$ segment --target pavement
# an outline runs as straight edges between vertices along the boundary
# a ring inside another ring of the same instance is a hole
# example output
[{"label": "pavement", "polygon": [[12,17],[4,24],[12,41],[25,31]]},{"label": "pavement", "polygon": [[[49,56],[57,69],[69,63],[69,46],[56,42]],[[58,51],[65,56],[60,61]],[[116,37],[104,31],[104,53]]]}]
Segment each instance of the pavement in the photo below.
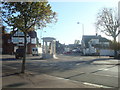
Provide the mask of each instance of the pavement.
[{"label": "pavement", "polygon": [[100,64],[111,65],[120,65],[120,61],[116,59],[113,59],[109,60],[106,61],[104,60],[99,61],[95,61],[91,64],[98,64],[96,65]]},{"label": "pavement", "polygon": [[86,85],[80,82],[75,81],[67,79],[62,78],[49,75],[45,74],[40,74],[32,73],[28,71],[25,72],[25,74],[19,73],[20,72],[16,69],[11,67],[9,67],[7,72],[3,72],[2,75],[2,88],[99,88],[101,87],[90,85]]},{"label": "pavement", "polygon": [[118,59],[114,59],[114,57],[98,57],[100,58],[93,59],[92,65],[93,64],[94,64],[101,65],[99,64],[104,65],[120,65],[120,60]]},{"label": "pavement", "polygon": [[[6,67],[6,69],[9,69],[5,71],[7,72],[2,72],[2,88],[7,88],[5,87],[10,88],[102,88],[99,86],[87,84],[83,84],[83,83],[72,80],[62,78],[49,75],[45,74],[40,74],[32,73],[28,71],[27,70],[25,74],[23,74],[19,73],[17,69],[10,67]],[[101,60],[96,61],[98,60],[96,60],[91,63],[93,64],[118,64],[118,60],[113,59],[107,60],[106,61],[101,59]],[[8,59],[13,58],[15,57],[11,55],[9,56],[10,55],[6,56],[10,58]],[[29,59],[33,60],[34,58],[31,56],[29,56]],[[3,55],[2,59],[3,58],[4,59],[7,57]],[[36,57],[36,59],[38,58],[39,60],[39,57]],[[59,62],[59,59],[58,60]]]},{"label": "pavement", "polygon": [[83,85],[82,83],[75,81],[69,80],[62,78],[57,77],[44,74],[38,75],[33,74],[29,73],[24,73],[26,74],[17,74],[3,77],[2,80],[3,78],[3,88],[96,88],[98,87],[87,85]]}]

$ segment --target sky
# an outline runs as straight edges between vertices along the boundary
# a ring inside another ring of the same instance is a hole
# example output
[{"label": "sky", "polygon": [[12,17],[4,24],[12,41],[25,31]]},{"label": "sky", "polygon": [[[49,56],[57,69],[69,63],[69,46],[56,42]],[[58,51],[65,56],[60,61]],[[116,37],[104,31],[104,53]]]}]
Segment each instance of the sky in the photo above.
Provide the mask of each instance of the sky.
[{"label": "sky", "polygon": [[[52,10],[56,12],[57,12],[57,16],[58,20],[56,24],[51,24],[47,27],[42,30],[38,30],[37,33],[39,39],[40,41],[40,37],[52,37],[56,38],[56,40],[63,44],[73,44],[75,40],[79,40],[81,41],[83,33],[82,25],[84,25],[84,35],[95,35],[96,33],[96,29],[94,24],[96,21],[97,14],[103,7],[112,8],[116,8],[118,5],[117,1],[113,1],[109,0],[111,1],[103,1],[105,2],[97,1],[85,1],[75,2],[71,1],[63,2],[65,1],[60,2],[56,2],[52,1],[49,2],[52,7]],[[104,37],[109,38],[102,33],[98,32],[98,34],[102,35]],[[78,25],[77,22],[80,22]]]}]

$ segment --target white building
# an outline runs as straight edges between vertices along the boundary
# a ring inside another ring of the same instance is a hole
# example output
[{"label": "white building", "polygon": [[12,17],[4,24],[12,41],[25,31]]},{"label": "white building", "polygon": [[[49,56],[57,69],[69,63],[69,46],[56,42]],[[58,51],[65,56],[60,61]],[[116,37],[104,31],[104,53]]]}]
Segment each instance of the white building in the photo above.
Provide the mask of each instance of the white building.
[{"label": "white building", "polygon": [[41,38],[43,39],[42,54],[42,58],[44,59],[51,58],[57,59],[56,54],[56,39],[52,37],[45,37]]},{"label": "white building", "polygon": [[[82,46],[84,56],[85,55],[112,55],[108,53],[111,52],[108,48],[109,48],[109,45],[110,41],[109,40],[105,38],[100,36],[99,34],[99,36],[93,35],[84,35],[82,38],[81,46]],[[104,53],[105,50],[106,53]]]},{"label": "white building", "polygon": [[[120,0],[118,3],[118,15],[120,21]],[[118,40],[120,43],[120,33],[118,36]],[[120,26],[119,29],[120,31]]]}]

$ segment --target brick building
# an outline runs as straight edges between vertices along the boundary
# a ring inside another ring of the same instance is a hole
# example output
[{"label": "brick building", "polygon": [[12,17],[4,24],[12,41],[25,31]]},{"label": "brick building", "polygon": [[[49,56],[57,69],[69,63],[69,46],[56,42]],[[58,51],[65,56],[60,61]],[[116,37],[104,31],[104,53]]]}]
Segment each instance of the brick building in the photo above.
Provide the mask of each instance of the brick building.
[{"label": "brick building", "polygon": [[[2,36],[2,53],[5,54],[14,54],[16,51],[16,49],[21,48],[25,47],[24,46],[24,33],[19,31],[13,34],[3,33]],[[30,54],[32,53],[32,48],[36,47],[37,41],[37,33],[34,31],[30,31],[27,35],[27,53]],[[3,30],[4,32],[4,27]]]}]

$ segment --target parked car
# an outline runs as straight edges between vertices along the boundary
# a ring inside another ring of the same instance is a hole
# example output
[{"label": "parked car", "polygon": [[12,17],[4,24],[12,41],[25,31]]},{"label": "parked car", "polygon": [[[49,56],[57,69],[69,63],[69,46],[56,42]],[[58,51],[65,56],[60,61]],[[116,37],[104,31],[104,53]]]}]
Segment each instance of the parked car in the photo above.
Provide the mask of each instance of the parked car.
[{"label": "parked car", "polygon": [[67,51],[63,52],[63,54],[71,54],[73,52],[71,51]]},{"label": "parked car", "polygon": [[75,53],[81,53],[80,49],[73,49],[72,52]]},{"label": "parked car", "polygon": [[23,51],[24,53],[24,49],[20,48],[18,49],[16,49],[15,57],[16,59],[23,58],[24,54]]}]

